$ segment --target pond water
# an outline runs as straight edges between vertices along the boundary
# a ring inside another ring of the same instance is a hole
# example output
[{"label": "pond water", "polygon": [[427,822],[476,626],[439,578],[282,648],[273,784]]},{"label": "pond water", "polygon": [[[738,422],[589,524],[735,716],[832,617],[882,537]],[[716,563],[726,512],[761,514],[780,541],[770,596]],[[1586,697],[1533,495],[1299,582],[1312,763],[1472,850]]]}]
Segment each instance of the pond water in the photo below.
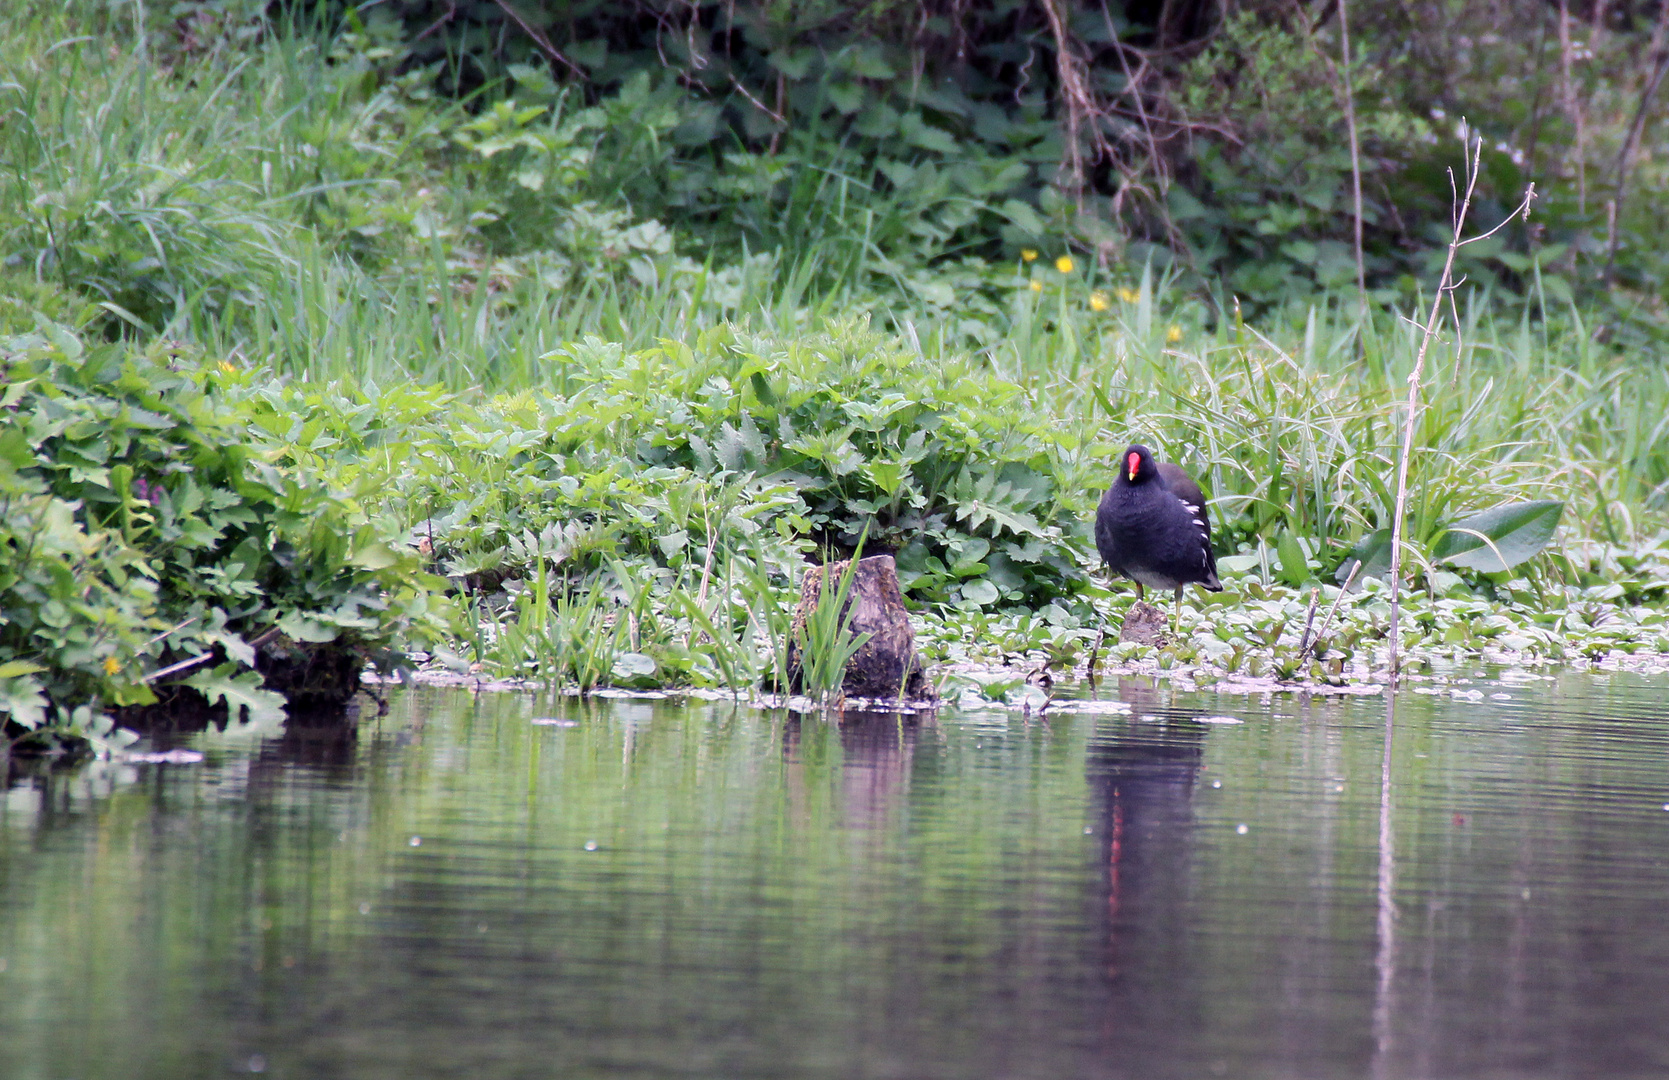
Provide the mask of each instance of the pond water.
[{"label": "pond water", "polygon": [[1529,680],[1508,673],[1437,695],[1399,694],[1386,788],[1383,699],[1234,698],[1133,683],[1103,687],[1101,710],[1035,715],[949,711],[922,723],[878,715],[841,724],[713,702],[548,699],[413,688],[351,733],[207,733],[181,740],[200,763],[96,763],[73,772],[15,777],[0,809],[0,1076],[10,1080],[213,1077],[254,1073],[290,1078],[490,1078],[1660,1077],[1669,1074],[1669,681],[1620,674]]}]

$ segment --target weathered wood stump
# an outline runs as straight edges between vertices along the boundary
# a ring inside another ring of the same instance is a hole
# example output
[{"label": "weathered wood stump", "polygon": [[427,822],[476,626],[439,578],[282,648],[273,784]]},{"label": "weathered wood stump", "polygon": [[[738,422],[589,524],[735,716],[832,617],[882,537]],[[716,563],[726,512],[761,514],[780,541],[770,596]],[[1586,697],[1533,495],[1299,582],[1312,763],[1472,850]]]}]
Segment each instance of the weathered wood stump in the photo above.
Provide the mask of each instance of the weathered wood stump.
[{"label": "weathered wood stump", "polygon": [[[847,663],[842,688],[845,696],[856,698],[903,698],[909,700],[935,700],[937,695],[914,648],[913,632],[903,602],[892,555],[876,555],[858,560],[842,615],[851,612],[849,631],[852,635],[872,635]],[[836,589],[850,562],[842,561],[808,569],[802,580],[801,595],[794,614],[788,661],[790,689],[799,693],[804,686],[800,647],[806,621],[817,608],[826,577]]]},{"label": "weathered wood stump", "polygon": [[1144,601],[1138,601],[1128,612],[1121,627],[1119,642],[1130,642],[1162,648],[1168,643],[1169,636],[1166,632],[1169,618],[1163,611]]}]

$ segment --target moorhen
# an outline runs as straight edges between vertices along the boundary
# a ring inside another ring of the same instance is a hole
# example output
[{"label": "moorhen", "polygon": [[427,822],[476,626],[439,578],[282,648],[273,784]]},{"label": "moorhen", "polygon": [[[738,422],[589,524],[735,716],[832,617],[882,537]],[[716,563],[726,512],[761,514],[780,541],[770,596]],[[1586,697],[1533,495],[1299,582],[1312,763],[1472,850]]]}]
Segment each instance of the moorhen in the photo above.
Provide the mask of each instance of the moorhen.
[{"label": "moorhen", "polygon": [[1139,599],[1145,597],[1144,586],[1173,589],[1178,605],[1185,584],[1198,583],[1210,592],[1223,590],[1217,576],[1204,497],[1198,485],[1175,464],[1156,462],[1149,448],[1138,444],[1128,447],[1119,474],[1100,501],[1095,524],[1096,547],[1111,571],[1136,581]]}]

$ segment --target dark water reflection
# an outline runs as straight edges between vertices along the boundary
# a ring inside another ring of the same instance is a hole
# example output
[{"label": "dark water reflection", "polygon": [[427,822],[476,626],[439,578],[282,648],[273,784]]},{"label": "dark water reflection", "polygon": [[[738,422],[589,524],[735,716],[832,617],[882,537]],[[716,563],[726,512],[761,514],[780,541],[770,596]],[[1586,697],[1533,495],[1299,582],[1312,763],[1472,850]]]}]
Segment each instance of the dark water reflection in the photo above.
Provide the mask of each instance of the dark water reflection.
[{"label": "dark water reflection", "polygon": [[17,779],[0,806],[0,1078],[264,1076],[295,1077],[1534,1077],[1669,1076],[1669,683],[1619,676],[1473,683],[1481,701],[1402,695],[1382,819],[1383,702],[1220,699],[1128,684],[1105,692],[1129,712],[947,715],[921,725],[891,715],[851,716],[844,725],[717,705],[408,693],[354,736],[323,730],[192,736],[200,765],[109,765]]}]

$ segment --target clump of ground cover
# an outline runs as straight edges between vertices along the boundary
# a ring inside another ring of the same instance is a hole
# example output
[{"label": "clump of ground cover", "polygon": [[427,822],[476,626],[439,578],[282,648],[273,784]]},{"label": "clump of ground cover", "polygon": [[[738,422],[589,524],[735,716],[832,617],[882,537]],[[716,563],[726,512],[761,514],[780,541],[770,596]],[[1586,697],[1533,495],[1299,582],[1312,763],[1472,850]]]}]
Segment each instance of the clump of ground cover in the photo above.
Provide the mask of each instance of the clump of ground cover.
[{"label": "clump of ground cover", "polygon": [[[1204,609],[1197,629],[1161,653],[1165,665],[1330,680],[1366,671],[1387,630],[1376,579],[1344,599],[1318,653],[1298,654],[1299,616],[1288,610],[1321,586],[1330,605],[1355,556],[1385,525],[1394,473],[1395,396],[1415,344],[1373,328],[1375,361],[1348,365],[1345,345],[1329,353],[1314,322],[1290,345],[1245,329],[1236,337],[1163,343],[1114,319],[1075,327],[1107,354],[1075,384],[1043,367],[1018,369],[1029,390],[965,360],[915,351],[850,323],[799,338],[721,330],[638,354],[593,341],[549,353],[547,378],[565,394],[524,392],[487,402],[430,392],[270,389],[264,422],[279,445],[374,489],[460,586],[475,592],[482,633],[462,651],[489,672],[636,685],[743,685],[772,677],[797,576],[823,541],[850,544],[864,525],[898,554],[902,579],[932,654],[948,662],[1078,665],[1118,605],[1096,584],[1087,524],[1111,461],[1132,437],[1166,448],[1206,480],[1228,593]],[[1632,395],[1659,395],[1653,373],[1580,352],[1559,369],[1480,314],[1434,376],[1443,394],[1427,412],[1417,441],[1407,564],[1417,587],[1405,644],[1462,655],[1506,647],[1530,660],[1657,645],[1651,623],[1669,588],[1662,550],[1656,447],[1620,468],[1617,449],[1662,421]],[[1536,511],[1468,544],[1465,533],[1502,508]],[[946,463],[997,482],[946,482]]]},{"label": "clump of ground cover", "polygon": [[[376,496],[459,588],[475,597],[488,628],[465,652],[510,671],[582,668],[592,682],[616,666],[569,648],[605,625],[638,680],[717,680],[728,668],[755,672],[756,663],[695,657],[696,644],[782,634],[759,605],[787,611],[807,556],[848,552],[866,535],[867,550],[893,552],[910,598],[923,607],[1034,605],[1083,591],[1088,537],[1078,510],[1094,464],[1082,455],[1087,427],[1050,422],[1020,390],[968,357],[928,359],[850,318],[813,335],[754,334],[730,325],[638,353],[590,339],[544,356],[552,389],[485,399],[403,389],[316,389],[276,382],[259,391],[258,422],[281,458],[330,472]],[[555,629],[536,605],[540,633],[527,637],[528,598],[534,591],[559,608]],[[552,632],[561,638],[556,661],[548,655]]]},{"label": "clump of ground cover", "polygon": [[[1331,585],[1297,589],[1253,571],[1225,574],[1223,594],[1190,594],[1157,645],[1118,642],[1118,627],[1135,598],[1127,588],[1096,597],[1092,606],[1052,605],[1035,613],[957,613],[918,624],[918,644],[940,667],[941,693],[967,707],[995,704],[1038,711],[1076,694],[1078,686],[1092,678],[1161,677],[1228,693],[1265,693],[1282,690],[1328,693],[1376,692],[1390,680],[1388,584],[1371,577],[1350,593]],[[1456,575],[1438,573],[1428,589],[1403,593],[1401,677],[1419,687],[1432,683],[1458,696],[1483,697],[1480,691],[1465,688],[1484,668],[1517,672],[1570,666],[1669,672],[1669,534],[1635,552],[1654,564],[1648,574],[1650,600],[1642,604],[1619,603],[1621,586],[1613,582],[1555,587],[1533,572],[1482,594]]]},{"label": "clump of ground cover", "polygon": [[[184,695],[262,716],[290,701],[341,700],[367,663],[398,667],[409,647],[440,648],[452,634],[448,603],[419,565],[415,551],[388,543],[389,528],[317,473],[281,467],[263,455],[253,439],[235,368],[160,342],[143,351],[123,344],[88,343],[61,326],[45,321],[36,334],[0,338],[4,420],[0,428],[0,739],[39,733],[84,738],[109,734],[105,710],[139,708]],[[301,669],[278,674],[276,656],[305,656]],[[345,663],[346,687],[314,682]]]}]

